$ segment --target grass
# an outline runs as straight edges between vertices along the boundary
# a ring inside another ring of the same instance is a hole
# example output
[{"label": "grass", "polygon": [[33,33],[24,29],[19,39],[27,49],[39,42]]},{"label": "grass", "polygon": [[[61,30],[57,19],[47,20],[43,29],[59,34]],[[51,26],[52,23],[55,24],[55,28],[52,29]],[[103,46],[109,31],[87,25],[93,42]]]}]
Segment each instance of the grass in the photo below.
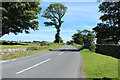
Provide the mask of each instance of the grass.
[{"label": "grass", "polygon": [[[118,60],[120,60],[109,56],[98,54],[94,52],[89,51],[91,50],[85,49],[82,50],[82,47],[81,45],[75,45],[77,44],[73,45],[75,47],[80,50],[82,51],[79,52],[81,52],[83,63],[83,75],[87,78],[105,78],[103,77],[110,78],[118,78],[118,68],[119,70],[120,72],[120,69],[118,67]],[[120,78],[118,79],[120,80]]]},{"label": "grass", "polygon": [[81,50],[81,53],[83,61],[83,75],[84,73],[86,77],[89,78],[104,78],[102,77],[111,78],[118,78],[118,59],[112,57],[99,54],[97,54],[88,50],[89,49],[85,49]]},{"label": "grass", "polygon": [[14,49],[21,48],[34,47],[41,47],[38,45],[0,45],[0,49]]},{"label": "grass", "polygon": [[59,44],[55,43],[55,44],[48,46],[49,50],[54,50],[59,48],[64,45],[66,44]]},{"label": "grass", "polygon": [[28,51],[21,51],[14,53],[6,54],[4,55],[0,55],[1,58],[2,56],[2,60],[8,60],[22,57],[33,55],[42,53],[48,51],[48,49],[42,49],[44,50],[40,50]]},{"label": "grass", "polygon": [[83,49],[83,45],[72,44],[74,45],[71,46],[73,46],[80,50]]},{"label": "grass", "polygon": [[[59,44],[55,43],[47,46],[42,46],[45,48],[42,48],[38,50],[31,50],[25,51],[21,51],[14,53],[7,54],[1,55],[0,56],[1,61],[2,60],[6,60],[13,59],[21,57],[33,55],[43,53],[47,51],[57,49],[65,45],[63,44]],[[40,46],[34,46],[35,47],[42,47]],[[33,46],[29,46],[29,47],[33,47]],[[19,45],[14,45],[17,46]],[[26,45],[25,47],[27,48]],[[2,57],[2,58],[1,59],[1,57]]]}]

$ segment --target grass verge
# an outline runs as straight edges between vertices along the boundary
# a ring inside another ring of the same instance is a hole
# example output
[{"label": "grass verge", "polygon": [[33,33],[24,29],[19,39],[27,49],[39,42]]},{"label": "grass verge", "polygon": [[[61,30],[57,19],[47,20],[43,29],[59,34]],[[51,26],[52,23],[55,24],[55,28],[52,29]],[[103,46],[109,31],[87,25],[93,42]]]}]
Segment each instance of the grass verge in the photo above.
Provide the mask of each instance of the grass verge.
[{"label": "grass verge", "polygon": [[83,45],[79,45],[75,44],[73,45],[71,45],[77,48],[78,50],[82,50],[83,49]]},{"label": "grass verge", "polygon": [[[0,59],[2,60],[6,60],[18,58],[22,57],[27,56],[38,54],[46,52],[50,50],[58,49],[59,48],[65,45],[63,44],[58,44],[56,43],[48,46],[44,46],[44,48],[36,50],[35,50],[21,51],[13,53],[8,54],[0,55]],[[30,47],[30,46],[29,45],[29,47]]]},{"label": "grass verge", "polygon": [[88,50],[89,49],[85,49],[81,50],[81,53],[83,61],[83,72],[87,78],[104,78],[102,77],[111,78],[118,78],[118,59],[112,57],[99,54],[97,54]]},{"label": "grass verge", "polygon": [[14,53],[7,54],[1,55],[0,56],[1,57],[3,57],[0,59],[4,60],[8,60],[22,57],[33,55],[43,53],[49,50],[47,49],[42,49],[44,50],[40,50],[28,51],[21,51]]},{"label": "grass verge", "polygon": [[14,49],[21,48],[34,47],[41,47],[38,45],[0,45],[0,49]]}]

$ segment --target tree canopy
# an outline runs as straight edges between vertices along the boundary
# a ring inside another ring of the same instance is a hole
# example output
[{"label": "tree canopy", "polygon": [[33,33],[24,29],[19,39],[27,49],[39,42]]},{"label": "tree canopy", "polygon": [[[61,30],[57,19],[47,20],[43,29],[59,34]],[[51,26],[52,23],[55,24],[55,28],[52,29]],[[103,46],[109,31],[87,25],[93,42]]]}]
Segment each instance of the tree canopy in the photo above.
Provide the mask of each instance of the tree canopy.
[{"label": "tree canopy", "polygon": [[76,32],[72,37],[72,38],[74,42],[74,43],[83,45],[87,43],[95,41],[94,40],[95,36],[93,32],[88,30],[82,30],[84,31],[77,30],[77,34]]},{"label": "tree canopy", "polygon": [[0,37],[1,37],[6,34],[12,33],[16,34],[24,32],[26,33],[30,33],[29,32],[30,29],[37,30],[38,30],[38,21],[34,20],[38,18],[37,15],[38,14],[40,13],[41,9],[41,7],[39,7],[40,3],[38,2],[2,2],[2,7],[0,7],[0,9],[2,12],[2,27],[1,25],[2,29],[2,35]]},{"label": "tree canopy", "polygon": [[[84,48],[92,49],[93,49],[94,45],[95,36],[93,31],[85,30],[82,31],[78,30],[77,29],[77,33],[76,33],[72,36],[73,42],[77,44],[84,45]],[[91,48],[91,47],[92,47],[93,48]]]},{"label": "tree canopy", "polygon": [[45,13],[41,16],[43,17],[50,20],[51,21],[45,22],[44,21],[45,26],[55,26],[55,27],[57,30],[57,32],[55,36],[55,41],[54,42],[58,43],[63,42],[61,37],[60,36],[60,28],[62,24],[64,21],[62,21],[62,19],[65,14],[67,10],[67,7],[65,5],[57,3],[53,3],[55,4],[50,4],[44,12]]},{"label": "tree canopy", "polygon": [[100,19],[102,22],[103,23],[98,23],[96,27],[92,29],[96,32],[97,43],[100,44],[108,44],[112,43],[113,44],[117,44],[119,42],[120,38],[120,1],[116,2],[104,2],[101,4],[100,4],[99,8],[99,12],[103,13],[103,14],[100,18]]}]

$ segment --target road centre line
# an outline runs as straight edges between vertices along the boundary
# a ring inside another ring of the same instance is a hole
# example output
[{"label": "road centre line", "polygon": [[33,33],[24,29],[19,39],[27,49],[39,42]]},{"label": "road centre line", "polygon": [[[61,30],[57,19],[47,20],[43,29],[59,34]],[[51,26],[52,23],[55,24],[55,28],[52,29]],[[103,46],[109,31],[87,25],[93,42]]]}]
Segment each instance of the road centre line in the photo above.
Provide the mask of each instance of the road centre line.
[{"label": "road centre line", "polygon": [[10,61],[14,61],[18,59],[13,59]]},{"label": "road centre line", "polygon": [[61,55],[65,52],[61,52],[60,54],[57,55]]},{"label": "road centre line", "polygon": [[53,58],[50,58],[46,60],[39,63],[27,68],[16,73],[17,74],[19,74],[26,71],[35,67],[48,61],[52,59]]}]

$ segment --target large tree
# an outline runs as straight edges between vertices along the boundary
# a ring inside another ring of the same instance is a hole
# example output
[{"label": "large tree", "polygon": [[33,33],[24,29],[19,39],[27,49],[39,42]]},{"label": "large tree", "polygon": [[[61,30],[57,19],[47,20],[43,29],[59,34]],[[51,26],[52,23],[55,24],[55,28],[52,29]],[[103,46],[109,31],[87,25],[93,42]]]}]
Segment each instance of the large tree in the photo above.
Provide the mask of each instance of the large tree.
[{"label": "large tree", "polygon": [[40,3],[38,2],[2,2],[2,7],[0,7],[0,9],[2,12],[2,27],[1,25],[2,32],[0,36],[1,37],[6,34],[12,33],[16,34],[24,32],[26,33],[30,33],[29,32],[30,29],[37,30],[38,30],[38,21],[34,20],[38,18],[37,15],[38,14],[40,13],[41,9],[41,7],[39,7]]},{"label": "large tree", "polygon": [[72,36],[73,42],[77,44],[84,45],[83,39],[83,35],[81,31],[79,30],[77,30],[77,33],[76,33]]},{"label": "large tree", "polygon": [[84,45],[91,45],[89,44],[94,43],[95,36],[93,32],[94,31],[84,30],[83,31],[77,30],[77,34],[76,32],[72,37],[72,38],[74,42],[74,43]]},{"label": "large tree", "polygon": [[76,33],[72,36],[73,42],[77,44],[84,45],[84,48],[87,48],[93,51],[95,47],[94,44],[95,36],[93,31],[86,30],[80,31],[81,30],[77,30],[77,33]]},{"label": "large tree", "polygon": [[117,44],[119,42],[120,38],[120,1],[117,2],[104,2],[101,4],[100,4],[99,8],[99,12],[103,13],[103,14],[100,18],[100,19],[102,22],[103,23],[98,23],[96,27],[92,29],[96,32],[96,35],[98,44],[108,43],[112,43]]},{"label": "large tree", "polygon": [[60,37],[60,33],[61,29],[60,31],[61,26],[64,21],[62,21],[62,19],[65,14],[67,10],[67,7],[65,5],[57,3],[53,3],[55,4],[50,4],[44,12],[45,13],[41,16],[44,17],[50,20],[51,21],[45,22],[44,21],[45,26],[55,26],[55,27],[57,30],[57,32],[55,36],[55,41],[53,42],[58,43],[62,42],[62,38]]}]

